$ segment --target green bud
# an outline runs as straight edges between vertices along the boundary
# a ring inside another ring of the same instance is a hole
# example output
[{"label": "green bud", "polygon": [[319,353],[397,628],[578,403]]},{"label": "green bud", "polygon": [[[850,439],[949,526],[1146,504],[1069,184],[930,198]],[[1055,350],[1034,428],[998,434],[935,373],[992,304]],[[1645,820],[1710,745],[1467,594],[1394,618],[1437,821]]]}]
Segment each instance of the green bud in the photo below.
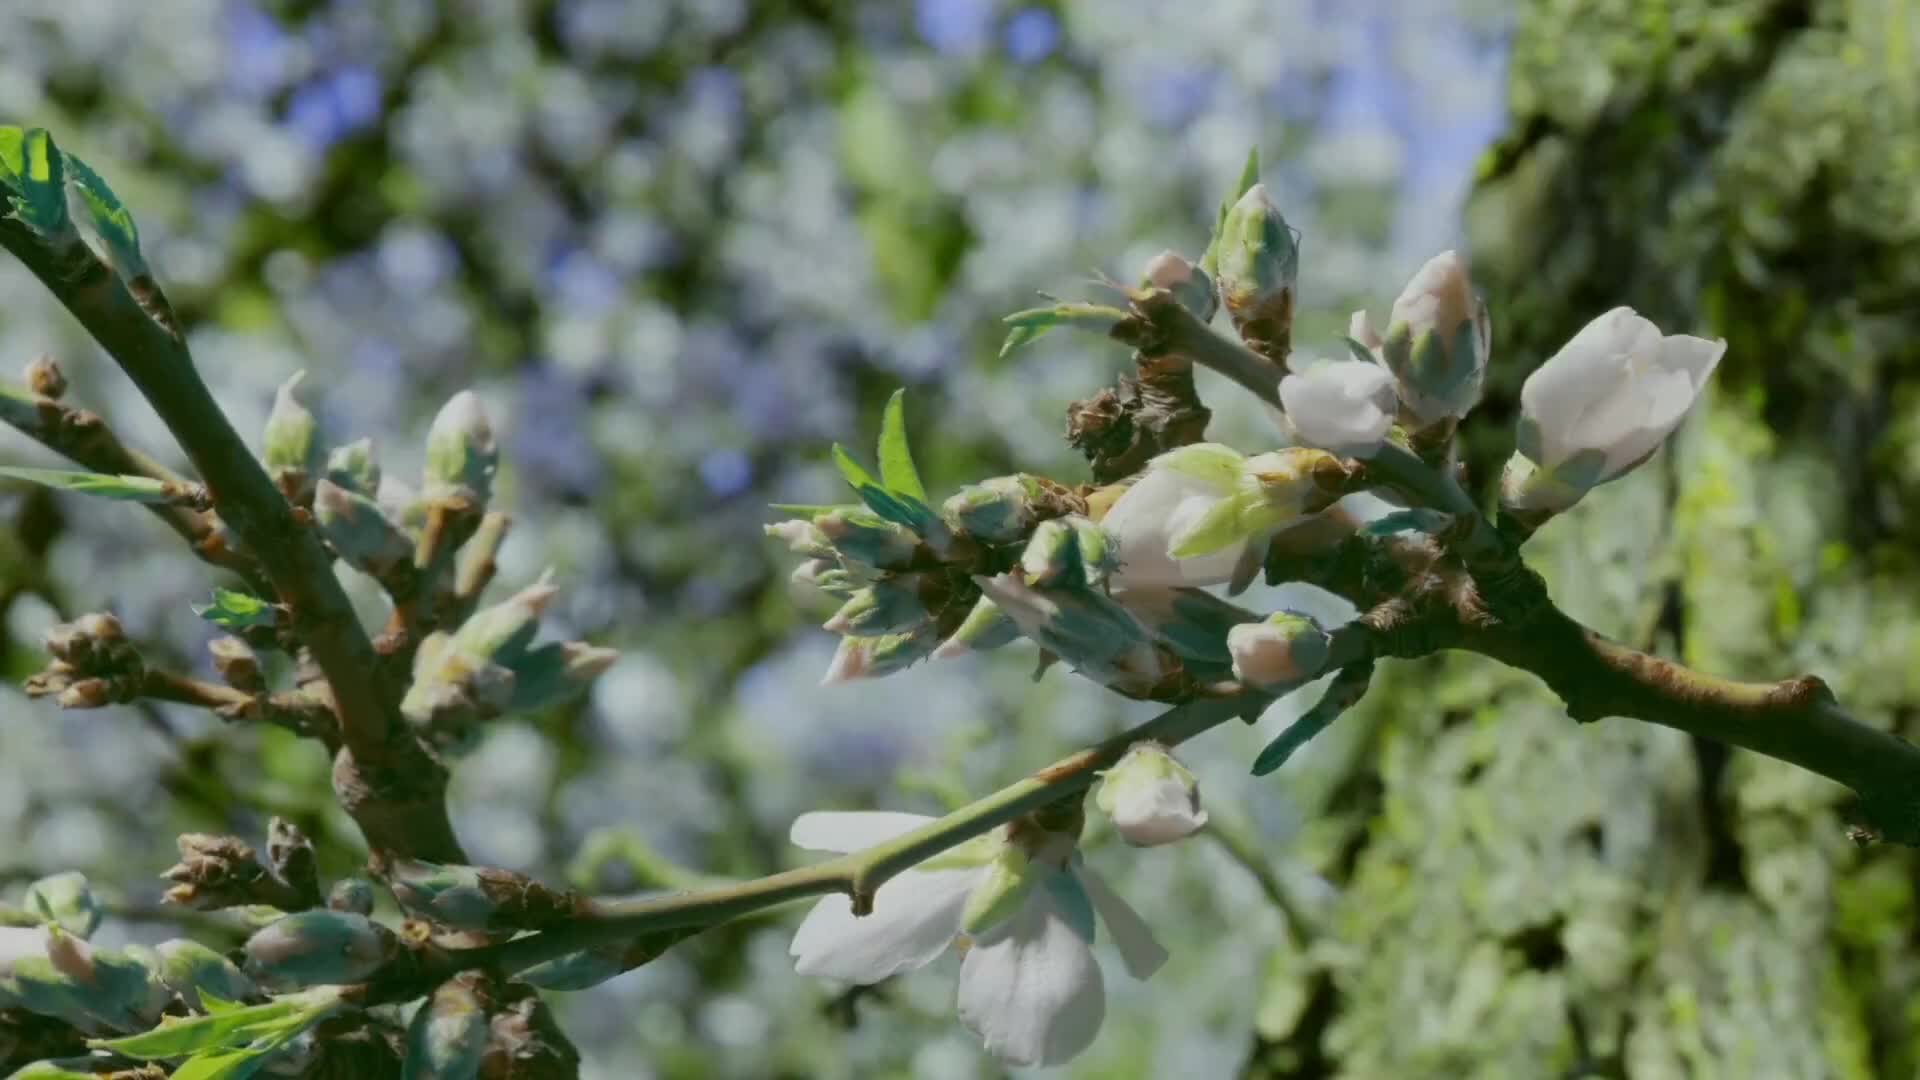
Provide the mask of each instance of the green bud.
[{"label": "green bud", "polygon": [[985,873],[968,895],[962,912],[962,929],[966,934],[977,936],[1002,923],[1020,910],[1041,874],[1050,871],[1036,868],[1025,851],[1014,845],[1005,845],[987,865]]},{"label": "green bud", "polygon": [[451,648],[472,662],[492,662],[510,666],[523,658],[537,633],[540,618],[559,591],[543,576],[541,580],[521,590],[503,602],[480,610],[468,618],[453,634]]},{"label": "green bud", "polygon": [[991,597],[982,595],[958,628],[945,639],[931,656],[936,659],[946,659],[974,652],[983,652],[1009,644],[1020,637],[1020,627]]},{"label": "green bud", "polygon": [[926,620],[928,612],[919,595],[923,582],[920,575],[906,574],[883,579],[852,593],[843,605],[824,625],[826,630],[845,635],[868,637],[908,630]]},{"label": "green bud", "polygon": [[382,510],[372,498],[336,484],[330,480],[321,480],[314,491],[314,512],[323,534],[343,560],[379,580],[384,580],[402,566],[412,565],[415,544]]},{"label": "green bud", "polygon": [[487,890],[478,869],[470,866],[437,864],[420,860],[398,860],[393,865],[387,882],[398,902],[408,913],[460,929],[485,929],[498,910],[498,905]]},{"label": "green bud", "polygon": [[171,1001],[172,996],[160,977],[161,959],[153,949],[137,945],[130,945],[118,951],[97,950],[92,954],[93,982],[89,1003],[95,1012],[115,1019],[115,1027],[121,1030],[140,1030],[156,1023]]},{"label": "green bud", "polygon": [[837,553],[849,560],[886,570],[905,569],[911,562],[920,544],[919,537],[911,530],[863,508],[845,508],[826,512],[815,519],[814,524],[827,539]]},{"label": "green bud", "polygon": [[1044,588],[1103,587],[1117,563],[1114,547],[1107,533],[1091,521],[1078,514],[1043,521],[1035,530],[1022,556],[1022,568],[1028,584]]},{"label": "green bud", "polygon": [[157,975],[162,985],[195,1011],[202,1011],[201,990],[225,1001],[239,1002],[256,997],[260,992],[256,984],[225,956],[198,942],[186,939],[174,939],[162,943],[155,949],[159,959]]},{"label": "green bud", "polygon": [[254,934],[246,943],[249,974],[274,988],[359,983],[376,972],[394,955],[397,945],[392,932],[362,915],[318,909],[287,915]]},{"label": "green bud", "polygon": [[306,372],[296,372],[277,392],[263,434],[263,459],[270,475],[291,500],[304,504],[310,496],[324,464],[326,453],[316,417],[298,397]]},{"label": "green bud", "polygon": [[23,1010],[62,1021],[88,1034],[97,1035],[120,1030],[113,1022],[115,1017],[98,1015],[90,1005],[91,989],[81,979],[63,970],[46,954],[17,958],[0,994],[12,999]]},{"label": "green bud", "polygon": [[619,652],[614,649],[594,646],[581,642],[549,643],[530,650],[511,666],[514,679],[508,711],[518,713],[542,710],[572,699],[585,690],[619,658]]},{"label": "green bud", "polygon": [[492,428],[478,397],[470,390],[463,390],[450,399],[436,416],[429,430],[426,453],[425,488],[428,495],[462,494],[483,504],[488,500],[498,461],[498,452]]},{"label": "green bud", "polygon": [[843,637],[821,685],[832,685],[862,678],[877,678],[897,672],[930,655],[939,646],[940,638],[932,623],[924,623],[912,630],[873,637]]},{"label": "green bud", "polygon": [[337,880],[328,892],[327,907],[332,910],[370,916],[375,903],[375,891],[372,883],[363,878],[351,877]]},{"label": "green bud", "polygon": [[567,992],[589,989],[628,970],[624,960],[627,947],[625,943],[616,943],[565,954],[521,971],[515,978],[542,989]]},{"label": "green bud", "polygon": [[1262,184],[1255,184],[1232,206],[1222,224],[1218,252],[1217,276],[1220,294],[1233,323],[1247,345],[1277,364],[1283,364],[1289,349],[1298,258],[1297,239]]},{"label": "green bud", "polygon": [[326,460],[325,479],[345,489],[370,498],[377,496],[380,484],[381,470],[374,453],[372,441],[370,437],[359,439],[334,449]]},{"label": "green bud", "polygon": [[403,1080],[474,1080],[479,1074],[481,1062],[486,1052],[489,1034],[489,1020],[482,1002],[467,978],[457,977],[440,985],[416,1012],[409,1026]]},{"label": "green bud", "polygon": [[1020,475],[996,477],[966,486],[944,502],[942,511],[947,523],[956,531],[990,543],[1009,543],[1027,535],[1035,516],[1035,491],[1031,478]]},{"label": "green bud", "polygon": [[994,577],[977,576],[974,581],[1014,620],[1023,633],[1083,674],[1107,685],[1145,688],[1157,682],[1165,673],[1148,631],[1128,610],[1103,593],[1085,588],[1035,589],[1013,573]]},{"label": "green bud", "polygon": [[83,939],[90,938],[101,922],[103,914],[85,876],[77,872],[64,872],[37,880],[28,887],[23,901],[25,908],[69,933]]}]

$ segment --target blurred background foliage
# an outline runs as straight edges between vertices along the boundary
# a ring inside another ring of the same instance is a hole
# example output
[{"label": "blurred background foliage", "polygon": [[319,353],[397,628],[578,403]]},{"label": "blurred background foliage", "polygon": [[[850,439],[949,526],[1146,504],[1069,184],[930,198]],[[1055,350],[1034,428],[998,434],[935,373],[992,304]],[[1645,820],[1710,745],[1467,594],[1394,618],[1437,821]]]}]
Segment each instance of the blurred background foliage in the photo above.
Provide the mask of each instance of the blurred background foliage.
[{"label": "blurred background foliage", "polygon": [[[390,472],[418,472],[425,422],[451,391],[474,386],[504,431],[503,505],[516,515],[501,588],[557,568],[566,630],[625,650],[588,703],[495,732],[455,773],[455,822],[475,859],[612,892],[769,871],[795,862],[785,826],[808,807],[941,809],[1144,714],[1091,684],[1054,675],[1034,684],[1020,648],[828,691],[814,687],[833,645],[786,585],[787,557],[759,537],[767,501],[822,501],[835,490],[826,443],[870,438],[885,394],[904,383],[922,466],[934,490],[1018,467],[1077,482],[1085,471],[1060,438],[1064,408],[1124,367],[1121,351],[1063,335],[997,360],[998,318],[1042,291],[1079,298],[1168,246],[1198,255],[1214,207],[1252,144],[1289,219],[1304,232],[1301,345],[1332,352],[1353,308],[1381,311],[1426,255],[1462,243],[1495,313],[1493,392],[1467,430],[1476,479],[1496,476],[1523,376],[1589,318],[1618,303],[1733,344],[1714,394],[1658,464],[1594,495],[1530,547],[1566,609],[1603,630],[1730,676],[1819,672],[1864,719],[1914,733],[1920,688],[1915,499],[1920,481],[1920,4],[1897,0],[1223,0],[1200,7],[1117,0],[183,0],[14,0],[0,8],[0,121],[41,124],[109,175],[131,205],[208,379],[244,431],[258,431],[275,386],[301,368],[333,433],[374,436]],[[1621,720],[1578,728],[1529,677],[1454,657],[1389,667],[1364,706],[1275,777],[1252,782],[1245,763],[1295,706],[1191,748],[1216,821],[1207,839],[1141,854],[1094,836],[1091,857],[1152,920],[1175,959],[1145,986],[1109,969],[1111,1018],[1077,1076],[1870,1077],[1920,1072],[1920,943],[1909,854],[1848,843],[1839,789],[1781,765]],[[7,487],[0,490],[0,892],[47,871],[80,868],[120,900],[103,940],[171,935],[153,903],[178,830],[259,831],[271,811],[307,826],[332,873],[353,865],[359,840],[332,803],[318,747],[168,707],[60,714],[17,695],[55,618],[108,607],[158,656],[204,671],[206,574],[146,515]],[[792,912],[713,931],[615,982],[558,1001],[594,1077],[997,1076],[953,1017],[947,964],[855,994],[795,977],[786,954]],[[131,442],[174,457],[159,422],[21,268],[0,265],[0,358],[16,367],[48,351]],[[1252,446],[1270,437],[1259,410],[1207,379],[1216,437]],[[48,464],[32,444],[0,431],[6,462]]]}]

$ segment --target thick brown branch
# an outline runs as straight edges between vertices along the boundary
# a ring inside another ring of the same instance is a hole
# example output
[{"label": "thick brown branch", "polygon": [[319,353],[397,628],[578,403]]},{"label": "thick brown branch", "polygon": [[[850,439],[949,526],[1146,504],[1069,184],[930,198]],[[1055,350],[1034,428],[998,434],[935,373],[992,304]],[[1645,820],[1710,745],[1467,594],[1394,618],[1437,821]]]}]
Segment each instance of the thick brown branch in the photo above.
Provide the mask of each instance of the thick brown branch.
[{"label": "thick brown branch", "polygon": [[1570,716],[1584,722],[1617,715],[1671,727],[1790,762],[1852,788],[1860,797],[1864,814],[1887,839],[1920,845],[1920,747],[1849,717],[1819,677],[1809,675],[1773,683],[1738,682],[1707,675],[1607,639],[1550,607],[1521,622],[1467,630],[1461,646],[1538,675],[1567,705]]}]

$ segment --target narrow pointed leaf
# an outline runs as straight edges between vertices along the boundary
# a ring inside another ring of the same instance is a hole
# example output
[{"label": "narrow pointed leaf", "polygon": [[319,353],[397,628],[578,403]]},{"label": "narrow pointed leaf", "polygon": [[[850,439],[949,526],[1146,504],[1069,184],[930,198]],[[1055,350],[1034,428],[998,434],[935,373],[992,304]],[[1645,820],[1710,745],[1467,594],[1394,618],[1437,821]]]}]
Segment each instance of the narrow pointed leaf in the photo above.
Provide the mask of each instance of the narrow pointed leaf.
[{"label": "narrow pointed leaf", "polygon": [[1232,206],[1259,181],[1260,169],[1259,149],[1256,145],[1250,148],[1241,174],[1230,195],[1221,203],[1208,246],[1202,256],[1201,268],[1210,275],[1217,274],[1218,251],[1222,230]]},{"label": "narrow pointed leaf", "polygon": [[1104,334],[1109,332],[1120,322],[1128,317],[1127,313],[1117,308],[1085,303],[1071,303],[1025,310],[1006,316],[1003,320],[1011,328],[998,354],[1003,357],[1015,350],[1032,342],[1058,326],[1072,326]]},{"label": "narrow pointed leaf", "polygon": [[168,502],[172,497],[162,481],[146,477],[103,474],[80,471],[15,467],[0,467],[0,477],[22,480],[53,488],[119,500],[149,503]]},{"label": "narrow pointed leaf", "polygon": [[8,215],[17,218],[44,238],[52,238],[70,227],[67,209],[64,163],[48,132],[39,128],[24,129],[0,126],[0,176],[8,190]]},{"label": "narrow pointed leaf", "polygon": [[82,160],[68,153],[65,162],[95,232],[106,246],[115,269],[127,279],[146,276],[149,272],[139,248],[138,230],[130,212],[121,202],[102,178]]},{"label": "narrow pointed leaf", "polygon": [[163,1059],[186,1056],[210,1048],[241,1045],[279,1030],[312,1006],[300,999],[289,997],[258,1005],[235,1008],[204,1016],[180,1019],[170,1018],[153,1030],[121,1038],[89,1040],[89,1046],[143,1059]]},{"label": "narrow pointed leaf", "polygon": [[1428,508],[1412,508],[1388,513],[1368,523],[1359,530],[1364,537],[1384,537],[1406,532],[1438,533],[1454,521],[1452,515]]},{"label": "narrow pointed leaf", "polygon": [[1278,769],[1299,749],[1328,727],[1363,696],[1372,676],[1372,663],[1361,663],[1342,668],[1329,684],[1322,699],[1291,724],[1264,748],[1256,758],[1251,771],[1254,776],[1264,776]]},{"label": "narrow pointed leaf", "polygon": [[878,457],[882,483],[892,493],[913,497],[923,504],[927,503],[927,495],[911,453],[904,418],[904,389],[898,389],[890,398],[885,408],[878,448]]}]

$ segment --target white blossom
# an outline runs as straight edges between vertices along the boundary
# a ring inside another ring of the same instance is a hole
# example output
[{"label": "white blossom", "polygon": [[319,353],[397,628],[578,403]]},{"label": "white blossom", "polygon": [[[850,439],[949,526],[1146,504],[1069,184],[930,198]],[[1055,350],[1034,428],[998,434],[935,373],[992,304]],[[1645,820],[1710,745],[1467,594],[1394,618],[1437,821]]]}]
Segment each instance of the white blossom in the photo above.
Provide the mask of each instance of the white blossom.
[{"label": "white blossom", "polygon": [[[958,1015],[992,1053],[1017,1066],[1054,1065],[1067,1061],[1090,1045],[1104,1019],[1106,991],[1091,951],[1096,917],[1108,927],[1129,974],[1145,980],[1165,962],[1166,954],[1142,919],[1081,861],[1070,835],[1022,833],[1023,859],[1003,859],[1011,843],[1004,828],[891,877],[875,892],[871,914],[856,918],[849,898],[835,893],[818,902],[798,929],[791,947],[797,971],[866,985],[926,965],[957,940],[966,942],[957,995]],[[797,818],[792,828],[792,842],[810,850],[847,853],[898,837],[934,819],[895,812],[812,812]],[[970,906],[969,901],[984,884],[996,894]],[[966,933],[968,915],[992,919]]]},{"label": "white blossom", "polygon": [[1319,447],[1341,456],[1369,457],[1378,450],[1392,425],[1397,406],[1393,375],[1382,366],[1359,360],[1321,362],[1285,376],[1278,387],[1287,420],[1295,436],[1305,445]]},{"label": "white blossom", "polygon": [[1191,453],[1181,460],[1189,466],[1184,468],[1164,454],[1116,500],[1099,522],[1114,540],[1120,565],[1112,580],[1115,589],[1148,586],[1204,586],[1229,581],[1244,549],[1244,542],[1192,559],[1175,559],[1169,554],[1174,538],[1189,530],[1235,490],[1241,461],[1239,454],[1227,450],[1212,462]]},{"label": "white blossom", "polygon": [[1329,636],[1312,619],[1289,612],[1277,612],[1263,621],[1236,625],[1228,631],[1227,644],[1236,678],[1256,686],[1280,686],[1299,682],[1316,676],[1328,662]]},{"label": "white blossom", "polygon": [[1517,456],[1510,462],[1503,487],[1507,505],[1520,510],[1564,510],[1591,488],[1621,476],[1649,457],[1685,417],[1726,349],[1725,341],[1664,333],[1629,307],[1618,307],[1593,320],[1526,380],[1521,393],[1522,416],[1517,430]]}]

